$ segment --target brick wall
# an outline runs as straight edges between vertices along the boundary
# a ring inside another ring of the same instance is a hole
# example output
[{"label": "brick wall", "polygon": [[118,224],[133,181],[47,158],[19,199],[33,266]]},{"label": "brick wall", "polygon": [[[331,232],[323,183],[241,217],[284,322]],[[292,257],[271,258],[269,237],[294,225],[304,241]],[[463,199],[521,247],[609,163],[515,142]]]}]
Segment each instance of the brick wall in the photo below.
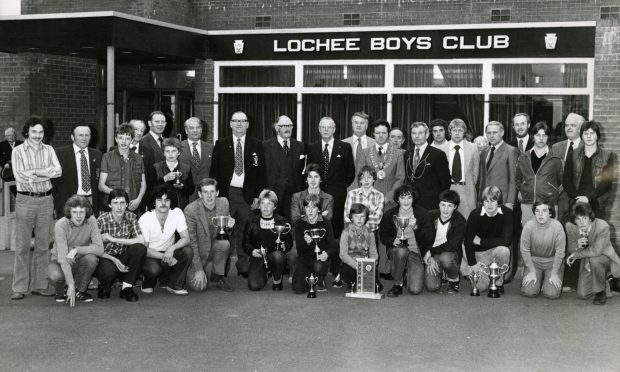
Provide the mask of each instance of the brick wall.
[{"label": "brick wall", "polygon": [[4,130],[8,127],[14,127],[18,134],[18,138],[22,139],[20,132],[25,121],[30,114],[29,107],[30,96],[29,73],[29,65],[26,57],[22,56],[0,53],[0,135],[3,141]]}]

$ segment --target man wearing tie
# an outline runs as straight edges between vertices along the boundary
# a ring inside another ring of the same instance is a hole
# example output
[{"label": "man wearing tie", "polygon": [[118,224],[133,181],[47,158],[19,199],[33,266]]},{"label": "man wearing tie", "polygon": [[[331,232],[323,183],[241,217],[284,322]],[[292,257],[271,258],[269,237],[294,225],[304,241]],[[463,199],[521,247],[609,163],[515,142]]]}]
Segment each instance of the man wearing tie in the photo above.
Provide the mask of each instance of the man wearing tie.
[{"label": "man wearing tie", "polygon": [[516,138],[513,138],[510,145],[516,148],[520,154],[531,149],[534,145],[534,141],[533,136],[529,135],[530,125],[530,116],[526,113],[518,113],[513,116],[512,125],[513,129],[516,135]]},{"label": "man wearing tie", "polygon": [[236,265],[238,274],[246,278],[249,266],[249,258],[243,249],[242,242],[243,233],[252,207],[258,207],[258,196],[264,187],[265,179],[265,160],[261,143],[258,139],[246,135],[249,125],[248,116],[244,112],[238,111],[231,116],[230,124],[232,135],[218,140],[214,148],[210,176],[218,181],[219,187],[219,196],[228,198],[230,207],[230,214],[236,221],[234,230],[230,239],[232,252],[236,252],[238,259]]},{"label": "man wearing tie", "polygon": [[[211,144],[201,140],[203,128],[203,121],[196,117],[191,117],[185,121],[184,126],[188,138],[181,143],[181,153],[179,159],[180,162],[190,167],[193,178],[193,185],[199,185],[201,180],[209,177],[212,159],[212,155],[214,146]],[[197,187],[196,190],[190,197],[189,201],[191,202],[197,199],[199,191]]]},{"label": "man wearing tie", "polygon": [[146,195],[150,195],[150,193],[156,183],[156,177],[155,170],[153,166],[154,164],[165,160],[163,149],[163,135],[166,125],[166,119],[164,114],[160,111],[154,111],[148,117],[149,132],[142,137],[139,143],[139,153],[143,156],[143,160],[147,185]]},{"label": "man wearing tie", "polygon": [[[351,145],[355,169],[354,173],[356,176],[364,165],[364,158],[363,154],[366,149],[373,146],[376,141],[365,134],[368,128],[368,114],[361,112],[355,112],[352,117],[351,120],[353,135],[343,140],[345,142]],[[357,182],[356,184],[351,183],[348,187],[347,191],[358,188]]]},{"label": "man wearing tie", "polygon": [[420,122],[413,122],[410,127],[411,136],[414,148],[405,152],[404,156],[405,168],[406,182],[414,186],[421,196],[417,204],[427,210],[436,209],[439,204],[439,194],[443,191],[449,189],[451,184],[450,177],[450,171],[446,154],[441,150],[428,145],[429,129],[426,123]]},{"label": "man wearing tie", "polygon": [[137,119],[133,119],[129,121],[129,125],[133,128],[133,132],[132,141],[130,145],[130,151],[136,152],[136,153],[140,154],[140,141],[143,137],[146,130],[146,125],[143,120]]},{"label": "man wearing tie", "polygon": [[273,126],[277,134],[275,138],[270,139],[263,142],[263,148],[265,156],[266,178],[266,187],[275,192],[278,198],[278,203],[276,213],[291,222],[291,200],[292,194],[304,189],[304,178],[302,174],[305,167],[305,149],[303,143],[292,138],[293,128],[294,126],[291,119],[284,115],[279,117]]},{"label": "man wearing tie", "polygon": [[91,130],[89,126],[82,123],[73,126],[71,137],[73,144],[56,150],[56,154],[59,162],[62,168],[62,175],[52,181],[53,185],[54,205],[56,213],[56,217],[60,218],[65,215],[64,210],[65,203],[71,196],[75,194],[86,197],[91,203],[93,207],[93,215],[98,215],[99,207],[99,190],[98,186],[101,168],[102,154],[99,150],[89,147],[91,136]]}]

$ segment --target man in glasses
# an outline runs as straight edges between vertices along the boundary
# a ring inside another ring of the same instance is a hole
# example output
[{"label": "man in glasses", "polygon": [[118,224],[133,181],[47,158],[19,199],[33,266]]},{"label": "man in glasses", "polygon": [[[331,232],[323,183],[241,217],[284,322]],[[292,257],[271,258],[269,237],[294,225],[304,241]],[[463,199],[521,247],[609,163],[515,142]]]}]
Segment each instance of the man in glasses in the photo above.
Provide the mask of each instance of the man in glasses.
[{"label": "man in glasses", "polygon": [[266,182],[266,187],[275,192],[278,198],[277,214],[284,217],[290,222],[291,220],[291,200],[292,194],[304,189],[304,178],[302,174],[305,166],[305,145],[292,137],[294,125],[291,119],[287,115],[282,115],[274,122],[273,126],[277,136],[263,142],[263,148],[265,156]]},{"label": "man in glasses", "polygon": [[213,153],[210,177],[217,180],[219,187],[219,195],[229,199],[230,215],[236,220],[236,226],[230,239],[232,252],[237,252],[237,261],[236,266],[238,274],[246,278],[249,266],[249,259],[242,246],[242,235],[250,213],[251,206],[258,207],[258,195],[264,187],[265,178],[265,161],[262,144],[259,140],[253,137],[247,136],[247,132],[249,125],[248,117],[244,112],[238,111],[233,113],[230,121],[231,135],[216,141]]}]

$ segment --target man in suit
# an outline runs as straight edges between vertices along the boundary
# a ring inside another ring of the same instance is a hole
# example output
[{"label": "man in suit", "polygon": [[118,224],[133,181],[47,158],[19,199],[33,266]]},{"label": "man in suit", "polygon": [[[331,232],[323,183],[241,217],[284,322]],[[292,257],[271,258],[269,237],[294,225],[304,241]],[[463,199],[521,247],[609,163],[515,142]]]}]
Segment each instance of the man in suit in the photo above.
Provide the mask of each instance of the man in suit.
[{"label": "man in suit", "polygon": [[[166,116],[160,111],[155,111],[150,114],[148,119],[149,131],[141,138],[138,151],[142,155],[147,183],[147,188],[146,195],[148,196],[156,183],[156,174],[153,166],[154,164],[165,160],[163,149],[163,133],[166,127]],[[148,197],[143,199],[143,205],[145,200],[148,200]]]},{"label": "man in suit", "polygon": [[238,111],[231,116],[230,124],[232,135],[218,140],[214,146],[210,177],[217,180],[219,187],[219,195],[228,198],[230,206],[230,213],[236,222],[236,227],[230,239],[232,252],[236,252],[238,259],[236,265],[238,274],[247,278],[247,274],[249,266],[249,258],[242,246],[243,233],[252,207],[258,207],[258,196],[264,187],[265,181],[265,160],[261,142],[257,139],[246,135],[249,125],[248,116],[244,112]]},{"label": "man in suit", "polygon": [[[564,128],[567,139],[554,144],[549,153],[548,157],[558,157],[563,160],[563,167],[562,171],[564,171],[564,167],[569,158],[574,163],[578,159],[577,155],[584,146],[580,136],[580,129],[582,125],[587,120],[582,116],[575,113],[569,113],[566,118],[564,124]],[[563,292],[569,292],[574,291],[577,286],[579,271],[579,261],[576,265],[566,266],[563,278]],[[569,198],[563,189],[558,198],[558,219],[563,225],[569,222],[570,209],[569,204]]]},{"label": "man in suit", "polygon": [[[361,112],[355,112],[352,117],[351,120],[353,135],[343,140],[345,142],[351,145],[354,163],[355,165],[355,176],[359,173],[360,169],[364,166],[364,158],[363,154],[365,150],[375,144],[375,140],[366,135],[366,132],[368,128],[368,114]],[[348,191],[349,191],[358,187],[357,183],[348,185]]]},{"label": "man in suit", "polygon": [[336,129],[336,125],[333,119],[329,117],[323,117],[319,123],[319,129],[322,139],[312,144],[308,148],[308,163],[315,163],[320,164],[323,168],[323,180],[320,188],[333,197],[334,201],[334,218],[331,220],[334,228],[334,236],[339,237],[343,229],[344,217],[343,213],[347,192],[347,187],[352,183],[355,178],[355,168],[351,146],[343,141],[335,140],[334,135]]},{"label": "man in suit", "polygon": [[[180,162],[190,167],[193,178],[193,185],[199,185],[202,179],[209,177],[212,159],[212,155],[214,146],[211,144],[201,140],[203,128],[203,121],[196,117],[191,117],[185,121],[184,126],[188,138],[181,143],[181,153],[179,159]],[[196,190],[190,197],[190,202],[197,199],[199,190],[197,187]]]},{"label": "man in suit", "polygon": [[392,146],[404,153],[405,150],[401,148],[404,145],[405,141],[404,135],[402,130],[399,128],[395,127],[390,131],[389,136],[389,141]]},{"label": "man in suit", "polygon": [[266,187],[274,191],[278,198],[278,202],[276,213],[284,217],[291,223],[291,198],[294,193],[301,191],[304,187],[304,180],[303,173],[305,165],[305,149],[304,144],[292,138],[293,128],[294,126],[291,119],[284,115],[279,117],[273,125],[274,129],[278,133],[276,137],[263,142],[263,149],[265,156],[266,180]]},{"label": "man in suit", "polygon": [[71,196],[75,194],[86,197],[92,204],[94,216],[98,214],[100,204],[98,186],[101,168],[102,154],[99,150],[88,147],[91,139],[91,128],[82,122],[73,126],[71,133],[72,145],[56,149],[56,154],[62,169],[62,175],[58,178],[53,179],[53,184],[54,206],[57,218],[64,216],[64,206],[66,202]]},{"label": "man in suit", "polygon": [[[516,164],[518,156],[517,149],[503,141],[504,129],[503,124],[497,121],[492,121],[488,123],[485,131],[490,147],[481,152],[479,170],[480,168],[479,187],[480,192],[487,187],[492,186],[496,186],[502,191],[504,205],[512,210],[516,199]],[[481,200],[479,192],[479,200]]]},{"label": "man in suit", "polygon": [[140,141],[143,137],[146,130],[146,125],[143,120],[137,119],[133,119],[129,121],[129,125],[133,128],[133,132],[132,141],[130,145],[130,151],[133,151],[141,155],[140,148]]},{"label": "man in suit", "polygon": [[[13,149],[24,142],[16,139],[16,131],[10,127],[5,130],[5,141],[0,142],[0,169],[7,168],[7,169],[11,167],[11,158]],[[16,194],[16,189],[15,185],[10,187],[11,193],[15,196]]]},{"label": "man in suit", "polygon": [[526,113],[518,113],[513,116],[512,122],[512,127],[516,135],[516,137],[512,139],[510,145],[516,148],[520,154],[531,149],[534,145],[534,141],[533,136],[529,135],[530,125],[530,116]]},{"label": "man in suit", "polygon": [[447,139],[448,123],[444,119],[438,118],[431,121],[430,126],[432,134],[433,140],[431,146],[438,148],[444,145],[447,145]]},{"label": "man in suit", "polygon": [[427,210],[436,209],[439,202],[439,194],[443,191],[449,189],[451,184],[450,177],[450,172],[447,158],[445,153],[441,150],[428,145],[429,129],[426,123],[420,122],[415,122],[410,125],[411,138],[414,145],[413,149],[406,151],[404,155],[406,182],[413,185],[419,192],[420,198],[417,204]]}]

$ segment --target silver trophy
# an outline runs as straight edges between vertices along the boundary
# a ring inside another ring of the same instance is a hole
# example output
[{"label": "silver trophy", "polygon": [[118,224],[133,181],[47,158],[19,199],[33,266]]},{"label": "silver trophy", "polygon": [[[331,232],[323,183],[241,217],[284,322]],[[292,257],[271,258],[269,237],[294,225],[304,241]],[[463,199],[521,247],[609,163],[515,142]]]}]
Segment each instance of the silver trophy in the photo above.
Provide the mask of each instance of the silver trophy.
[{"label": "silver trophy", "polygon": [[319,241],[323,238],[326,233],[326,229],[322,228],[316,228],[314,229],[304,230],[304,234],[305,234],[309,235],[314,242],[315,244],[315,248],[314,250],[316,257],[317,260],[322,251],[319,246]]},{"label": "silver trophy", "polygon": [[219,240],[228,240],[229,238],[228,234],[226,231],[227,225],[228,227],[229,216],[214,216],[216,217],[212,217],[212,224],[219,229],[218,234],[217,232],[216,239]]},{"label": "silver trophy", "polygon": [[500,296],[499,290],[496,284],[497,279],[504,275],[510,269],[508,265],[504,263],[500,268],[494,260],[491,265],[488,266],[482,263],[480,264],[482,273],[489,277],[490,281],[488,297],[493,298],[499,298]]},{"label": "silver trophy", "polygon": [[314,276],[311,272],[310,276],[305,278],[305,279],[308,284],[310,288],[308,293],[307,298],[316,298],[316,293],[315,289],[316,285],[318,282],[319,278]]},{"label": "silver trophy", "polygon": [[268,263],[267,258],[267,252],[265,248],[261,245],[259,250],[263,259],[264,264],[268,277],[270,272]]},{"label": "silver trophy", "polygon": [[405,217],[394,215],[393,220],[396,226],[400,229],[401,233],[399,237],[400,243],[399,242],[399,247],[407,247],[408,245],[407,238],[406,240],[405,234],[405,230],[409,225],[410,221],[410,217]]},{"label": "silver trophy", "polygon": [[183,187],[183,183],[182,185],[180,178],[182,174],[182,172],[178,171],[176,171],[176,178],[174,186],[178,188],[179,188]]},{"label": "silver trophy", "polygon": [[284,225],[275,225],[272,229],[271,227],[271,231],[277,234],[277,238],[275,242],[275,249],[277,250],[279,249],[285,252],[286,248],[284,243],[281,239],[281,235],[289,233],[291,230],[291,225],[287,223]]},{"label": "silver trophy", "polygon": [[480,293],[477,287],[477,284],[481,276],[479,273],[472,270],[468,276],[470,280],[472,288],[471,291],[470,296],[480,296]]}]

